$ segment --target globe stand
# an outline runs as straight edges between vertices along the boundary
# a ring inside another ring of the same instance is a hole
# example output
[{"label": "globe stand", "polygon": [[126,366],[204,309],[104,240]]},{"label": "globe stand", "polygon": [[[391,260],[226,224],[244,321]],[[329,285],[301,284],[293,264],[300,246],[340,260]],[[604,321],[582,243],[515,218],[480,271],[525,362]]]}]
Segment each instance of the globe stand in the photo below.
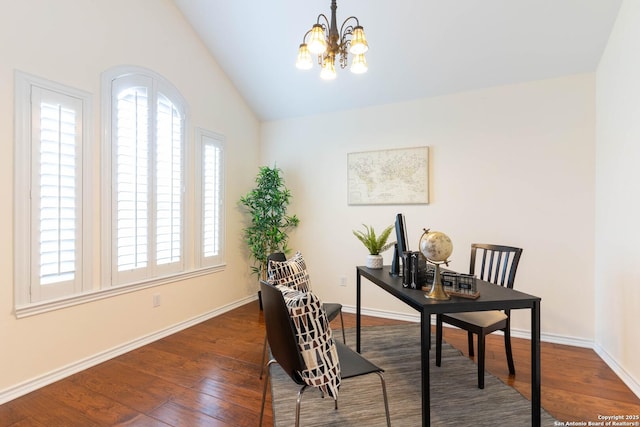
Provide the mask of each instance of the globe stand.
[{"label": "globe stand", "polygon": [[450,296],[444,291],[441,280],[440,267],[441,262],[448,265],[448,257],[451,255],[453,248],[450,238],[442,232],[432,231],[425,228],[419,243],[420,251],[427,261],[435,265],[435,269],[433,281],[431,288],[425,295],[425,298],[440,300],[449,300]]},{"label": "globe stand", "polygon": [[425,294],[425,298],[433,299],[438,300],[449,300],[451,297],[444,291],[441,280],[440,271],[440,263],[431,262],[435,265],[435,269],[433,283],[431,287],[430,291]]}]

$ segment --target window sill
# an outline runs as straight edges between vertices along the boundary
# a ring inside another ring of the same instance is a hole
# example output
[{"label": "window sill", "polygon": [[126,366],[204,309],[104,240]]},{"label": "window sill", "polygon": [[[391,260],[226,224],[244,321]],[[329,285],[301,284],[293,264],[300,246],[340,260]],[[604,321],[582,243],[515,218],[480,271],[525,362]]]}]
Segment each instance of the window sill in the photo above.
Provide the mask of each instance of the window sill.
[{"label": "window sill", "polygon": [[142,282],[138,282],[133,284],[123,285],[107,288],[58,299],[19,306],[15,307],[15,316],[19,319],[41,314],[70,307],[116,296],[166,284],[189,279],[213,273],[224,270],[226,264],[222,264],[217,266],[208,267],[154,279]]}]

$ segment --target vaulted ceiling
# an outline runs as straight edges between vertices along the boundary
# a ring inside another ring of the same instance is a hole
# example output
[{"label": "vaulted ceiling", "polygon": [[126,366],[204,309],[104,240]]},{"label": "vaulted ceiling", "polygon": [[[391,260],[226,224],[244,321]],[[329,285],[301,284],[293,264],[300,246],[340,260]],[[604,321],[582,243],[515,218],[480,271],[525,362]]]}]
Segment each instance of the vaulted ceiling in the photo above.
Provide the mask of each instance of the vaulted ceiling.
[{"label": "vaulted ceiling", "polygon": [[367,57],[370,71],[361,75],[352,74],[348,69],[339,70],[336,81],[324,81],[319,78],[319,66],[303,72],[294,67],[297,50],[304,34],[315,23],[320,12],[330,17],[330,0],[173,0],[261,121],[274,120],[384,104],[502,85],[595,71],[612,27],[622,0],[337,0],[338,27],[349,16],[356,16],[365,30],[369,46]]}]

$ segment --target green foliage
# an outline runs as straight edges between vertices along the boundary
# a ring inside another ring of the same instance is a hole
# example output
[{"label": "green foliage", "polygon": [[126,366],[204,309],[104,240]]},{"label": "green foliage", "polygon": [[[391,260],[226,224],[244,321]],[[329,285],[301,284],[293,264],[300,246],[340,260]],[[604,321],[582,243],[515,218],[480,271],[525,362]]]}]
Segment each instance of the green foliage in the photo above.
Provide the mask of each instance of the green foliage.
[{"label": "green foliage", "polygon": [[368,226],[363,224],[365,231],[353,230],[353,234],[361,241],[368,250],[371,255],[378,255],[393,246],[397,242],[386,243],[393,229],[393,224],[384,229],[380,235],[376,236],[373,226]]},{"label": "green foliage", "polygon": [[240,203],[244,206],[251,219],[251,225],[243,229],[244,237],[255,263],[251,270],[262,279],[266,273],[266,262],[268,255],[274,252],[282,252],[286,253],[290,250],[287,246],[288,236],[287,232],[299,224],[299,220],[296,215],[288,216],[286,211],[291,199],[291,193],[286,187],[279,168],[270,168],[265,166],[260,168],[256,180],[256,187],[240,199]]}]

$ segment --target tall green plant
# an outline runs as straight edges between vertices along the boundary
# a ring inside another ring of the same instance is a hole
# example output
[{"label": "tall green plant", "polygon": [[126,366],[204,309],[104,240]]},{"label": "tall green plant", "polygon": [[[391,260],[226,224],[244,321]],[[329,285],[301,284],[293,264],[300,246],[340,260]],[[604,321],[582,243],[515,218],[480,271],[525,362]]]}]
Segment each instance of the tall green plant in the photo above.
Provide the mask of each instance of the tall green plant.
[{"label": "tall green plant", "polygon": [[268,255],[274,252],[282,252],[287,253],[289,250],[287,246],[288,238],[287,232],[299,224],[299,218],[295,215],[287,216],[287,208],[290,202],[291,196],[290,190],[286,188],[281,170],[275,167],[271,168],[264,166],[259,169],[256,179],[256,187],[240,199],[240,203],[244,206],[250,216],[251,224],[243,230],[245,240],[250,250],[254,263],[252,270],[258,277],[264,279],[266,272],[266,263]]}]

